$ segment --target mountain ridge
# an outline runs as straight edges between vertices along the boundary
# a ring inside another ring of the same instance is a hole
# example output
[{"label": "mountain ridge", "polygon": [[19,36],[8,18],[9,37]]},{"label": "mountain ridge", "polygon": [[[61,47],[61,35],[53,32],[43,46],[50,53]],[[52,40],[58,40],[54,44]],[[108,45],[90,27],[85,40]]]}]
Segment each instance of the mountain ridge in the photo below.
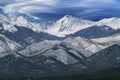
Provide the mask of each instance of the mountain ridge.
[{"label": "mountain ridge", "polygon": [[[9,24],[15,26],[13,25],[24,27],[31,29],[36,32],[38,33],[41,32],[49,33],[49,34],[60,37],[65,37],[66,35],[73,34],[81,30],[89,28],[93,26],[101,27],[103,26],[107,26],[113,29],[114,30],[118,29],[119,28],[118,24],[119,26],[120,19],[118,18],[112,17],[114,18],[109,18],[101,19],[101,20],[96,22],[82,19],[77,18],[70,15],[67,15],[57,21],[53,21],[38,23],[28,21],[28,20],[21,16],[17,18],[11,19],[8,21],[7,21]],[[15,28],[14,31],[17,31]],[[9,27],[8,31],[10,29]],[[105,30],[107,29],[106,27]]]}]

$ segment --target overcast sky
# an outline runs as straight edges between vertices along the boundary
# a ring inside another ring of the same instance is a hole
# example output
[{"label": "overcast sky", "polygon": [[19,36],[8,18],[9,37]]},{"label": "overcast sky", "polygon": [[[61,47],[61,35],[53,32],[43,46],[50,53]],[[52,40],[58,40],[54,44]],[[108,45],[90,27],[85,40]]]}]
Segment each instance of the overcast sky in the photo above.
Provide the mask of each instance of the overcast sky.
[{"label": "overcast sky", "polygon": [[94,20],[96,20],[107,17],[120,17],[120,1],[118,0],[0,0],[0,8],[4,13],[5,14],[9,15],[11,17],[17,16],[19,14],[25,14],[33,17],[37,19],[38,18],[40,18],[42,20],[53,20],[58,19],[62,17],[67,14],[72,15],[76,17],[87,19]]}]

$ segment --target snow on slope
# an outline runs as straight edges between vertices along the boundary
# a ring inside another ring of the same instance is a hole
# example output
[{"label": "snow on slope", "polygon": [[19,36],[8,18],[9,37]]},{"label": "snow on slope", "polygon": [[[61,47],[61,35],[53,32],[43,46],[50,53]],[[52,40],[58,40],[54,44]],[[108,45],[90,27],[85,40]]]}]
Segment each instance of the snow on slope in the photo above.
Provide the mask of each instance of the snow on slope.
[{"label": "snow on slope", "polygon": [[51,34],[59,36],[63,36],[63,37],[68,34],[71,34],[83,29],[87,28],[95,23],[96,22],[85,20],[80,19],[70,16],[71,15],[67,15],[65,16],[56,22],[53,26],[54,27],[52,27],[44,32],[47,32]]},{"label": "snow on slope", "polygon": [[18,44],[5,37],[4,35],[0,34],[0,53],[3,52],[7,52],[16,50],[20,47],[22,46]]},{"label": "snow on slope", "polygon": [[[91,56],[92,54],[90,51],[83,49],[77,47],[63,41],[52,41],[44,40],[46,41],[39,42],[31,45],[22,50],[18,51],[18,53],[28,57],[40,55],[42,55],[46,57],[51,57],[65,64],[65,65],[70,64],[71,64],[75,63],[80,62],[78,61],[85,58]],[[79,57],[79,60],[78,59]]]},{"label": "snow on slope", "polygon": [[104,43],[111,44],[111,45],[116,43],[116,44],[120,43],[120,35],[114,35],[110,36],[101,38],[93,39],[92,40],[100,43]]},{"label": "snow on slope", "polygon": [[64,41],[73,45],[77,47],[91,51],[93,53],[95,53],[108,47],[114,44],[120,44],[120,33],[119,32],[115,34],[107,37],[98,38],[94,39],[87,39],[79,37],[70,37],[65,39]]},{"label": "snow on slope", "polygon": [[[99,51],[106,48],[111,46],[112,45],[116,44],[120,44],[120,36],[118,32],[118,36],[117,34],[115,35],[113,35],[106,37],[99,38],[93,39],[90,40],[93,41],[95,43],[96,43],[97,47],[98,45],[100,49],[97,50]],[[96,49],[91,47],[90,49],[93,50],[91,49]]]},{"label": "snow on slope", "polygon": [[64,41],[69,43],[77,47],[88,50],[93,53],[95,53],[109,46],[103,45],[102,44],[97,42],[97,38],[96,41],[94,41],[92,40],[79,37],[75,37],[73,38],[71,37],[64,40]]},{"label": "snow on slope", "polygon": [[59,41],[52,41],[44,40],[46,41],[36,43],[31,45],[20,51],[18,52],[21,53],[23,55],[28,56],[32,56],[37,55],[51,49],[52,48],[56,45],[60,43]]},{"label": "snow on slope", "polygon": [[110,27],[116,30],[116,29],[120,29],[120,18],[114,17],[110,18],[106,18],[99,21],[94,24],[100,26],[101,26],[105,25]]},{"label": "snow on slope", "polygon": [[68,65],[69,64],[73,64],[79,62],[78,60],[74,58],[70,55],[64,50],[63,49],[59,49],[55,51],[50,50],[52,51],[47,52],[44,54],[43,55],[45,56],[52,57],[59,61],[60,61],[65,64]]},{"label": "snow on slope", "polygon": [[[75,54],[75,50],[77,53],[81,53],[79,55],[83,55],[84,57],[88,57],[92,55],[92,53],[89,51],[82,48],[76,47],[77,46],[71,45],[71,43],[68,42],[65,42],[64,41],[60,44],[63,47],[67,50],[68,50],[68,52],[73,52],[73,54],[78,56],[77,54]],[[79,56],[79,57],[81,57]]]},{"label": "snow on slope", "polygon": [[[111,27],[111,28],[116,30],[116,29],[120,28],[120,18],[112,17],[114,18],[106,18],[101,20],[97,22],[95,22],[87,20],[79,19],[69,15],[67,15],[65,16],[59,20],[55,22],[54,21],[41,23],[40,24],[38,23],[34,23],[30,22],[23,17],[21,16],[15,19],[12,19],[11,22],[14,26],[15,25],[29,28],[36,32],[45,32],[56,36],[63,37],[66,35],[71,34],[72,34],[83,29],[90,28],[88,27],[95,26],[99,26],[97,27],[102,26],[100,27],[104,26],[108,26]],[[106,29],[107,31],[107,28]]]},{"label": "snow on slope", "polygon": [[2,26],[3,30],[6,31],[12,32],[16,32],[18,30],[15,28],[16,27],[8,23],[3,23]]},{"label": "snow on slope", "polygon": [[[9,20],[9,19],[1,14],[0,17],[0,22],[2,22],[3,23],[3,28],[5,27],[5,30],[12,32],[14,32],[18,30],[12,25],[16,25],[22,27],[26,27],[33,30],[34,31],[40,33],[38,32],[43,32],[51,34],[57,36],[61,37],[65,37],[66,35],[75,33],[76,32],[90,27],[93,26],[101,27],[106,26],[111,27],[111,28],[116,30],[116,29],[120,28],[120,18],[112,17],[114,18],[106,18],[101,20],[97,22],[87,20],[79,19],[69,15],[64,16],[64,17],[57,21],[46,22],[42,23],[36,23],[28,21],[28,20],[21,16],[17,18]],[[107,31],[109,29],[105,27]],[[4,26],[5,25],[7,25],[7,27]]]},{"label": "snow on slope", "polygon": [[[16,25],[22,27],[26,27],[33,30],[34,31],[40,33],[38,32],[43,32],[51,34],[56,36],[63,37],[64,37],[69,34],[72,34],[78,31],[88,28],[92,26],[99,26],[97,27],[102,26],[100,27],[104,26],[108,26],[111,27],[111,28],[116,30],[116,29],[120,28],[120,18],[114,18],[116,17],[110,18],[106,18],[101,20],[97,22],[87,20],[79,19],[69,15],[67,15],[65,16],[59,20],[58,21],[54,21],[41,23],[37,23],[31,22],[27,20],[23,17],[21,16],[17,18],[13,19],[12,19],[9,21],[8,22],[12,25]],[[15,30],[12,30],[12,31],[16,31],[18,30],[13,29]],[[10,32],[11,30],[9,30]],[[6,18],[5,19],[6,21]],[[107,28],[106,29],[107,31]]]},{"label": "snow on slope", "polygon": [[[70,15],[67,15],[65,16],[61,19],[56,22],[60,25],[59,31],[62,32],[68,32],[73,33],[79,30],[81,30],[87,28],[93,24],[94,22],[95,24],[95,22],[87,20],[79,19],[74,17]],[[74,32],[71,32],[72,31]]]},{"label": "snow on slope", "polygon": [[[56,45],[59,50],[59,48],[61,49],[65,49],[69,52],[81,58],[82,58],[80,54],[78,53],[80,53],[86,57],[88,57],[92,55],[92,54],[97,52],[110,46],[114,44],[120,44],[120,36],[112,36],[110,37],[101,38],[93,39],[87,39],[79,37],[77,37],[71,38],[73,37],[68,38],[63,41],[52,41],[44,40],[46,41],[36,43],[31,45],[20,51],[18,52],[21,53],[23,55],[28,56],[32,56],[44,53],[45,52],[55,48]],[[54,54],[54,51],[53,52]]]},{"label": "snow on slope", "polygon": [[[90,27],[92,25],[96,25],[101,26],[106,25],[112,27],[114,29],[115,29],[119,28],[120,18],[111,18],[103,19],[97,22],[87,21],[89,20],[84,20],[73,17],[69,15],[67,15],[61,19],[56,22],[47,22],[41,23],[39,24],[30,22],[23,17],[22,16],[15,19],[12,19],[9,23],[9,21],[5,16],[1,15],[0,16],[0,20],[2,24],[1,23],[1,28],[6,31],[13,32],[14,32],[18,30],[12,25],[15,25],[23,27],[27,27],[27,28],[31,29],[36,32],[46,32],[50,34],[52,34],[56,36],[65,36],[65,35],[73,33],[86,28]],[[82,38],[78,37],[73,39],[71,38],[67,38],[69,39],[63,40],[71,44],[80,48],[86,49],[94,53],[107,47],[108,45],[107,41],[113,42],[114,40],[114,42],[120,38],[116,37],[115,37],[113,41],[113,38],[104,39],[103,37],[103,39],[89,40]],[[103,41],[105,42],[100,42]],[[2,22],[3,21],[5,22]]]},{"label": "snow on slope", "polygon": [[30,22],[22,16],[19,17],[14,19],[10,19],[12,20],[10,21],[12,25],[16,25],[21,27],[25,27],[33,30],[33,31],[40,32],[42,31],[40,25],[39,24]]},{"label": "snow on slope", "polygon": [[10,22],[8,18],[1,14],[0,15],[0,30],[3,31],[16,32],[17,30]]},{"label": "snow on slope", "polygon": [[24,27],[23,26],[25,27],[30,26],[30,23],[22,16],[19,17],[14,19],[11,19],[11,23],[14,25],[20,26]]},{"label": "snow on slope", "polygon": [[11,19],[11,23],[14,25],[25,27],[32,29],[33,31],[40,32],[45,32],[53,35],[62,37],[68,34],[75,33],[77,31],[87,28],[93,24],[95,23],[92,21],[84,20],[73,17],[69,15],[66,15],[66,16],[59,20],[55,22],[46,22],[38,24],[39,23],[34,23],[30,22],[23,17],[21,16],[15,19]]},{"label": "snow on slope", "polygon": [[7,17],[3,16],[5,15],[0,14],[0,22],[3,22],[8,21]]}]

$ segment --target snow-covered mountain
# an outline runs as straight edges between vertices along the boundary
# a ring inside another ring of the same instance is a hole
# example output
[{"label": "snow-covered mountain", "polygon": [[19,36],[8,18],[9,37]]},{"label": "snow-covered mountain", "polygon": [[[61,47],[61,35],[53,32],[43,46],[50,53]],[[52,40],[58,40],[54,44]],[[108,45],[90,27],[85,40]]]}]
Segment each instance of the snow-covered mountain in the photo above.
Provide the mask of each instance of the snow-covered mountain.
[{"label": "snow-covered mountain", "polygon": [[[118,23],[119,23],[119,18],[115,18],[103,19],[97,22],[90,21],[86,20],[79,19],[69,15],[64,16],[63,18],[57,21],[53,22],[36,23],[28,21],[28,20],[21,16],[17,18],[13,19],[10,19],[2,15],[1,16],[1,24],[0,29],[1,27],[1,31],[0,33],[2,33],[7,37],[13,41],[18,42],[16,43],[20,44],[25,47],[28,45],[41,41],[48,40],[61,40],[65,38],[54,37],[57,36],[64,36],[68,34],[73,34],[74,37],[81,36],[87,38],[96,38],[103,37],[113,32],[115,28],[111,27],[112,26],[111,23],[114,22],[113,24]],[[105,46],[104,48],[102,44],[98,41],[100,41],[100,39],[94,40],[96,41],[88,39],[86,42],[86,39],[84,44],[80,45],[79,46],[79,47],[82,46],[82,48],[84,48],[94,53],[107,47]],[[73,41],[78,45],[78,41],[77,43],[75,38],[75,42],[74,40],[70,39],[69,41],[65,41],[71,44],[70,42]],[[87,47],[90,44],[92,44],[91,47]],[[90,48],[94,46],[95,46],[94,49],[92,49]],[[73,35],[69,35],[70,38]],[[79,44],[81,44],[81,40],[79,42]],[[84,40],[83,38],[79,38],[82,39]],[[89,44],[85,45],[87,43]],[[98,25],[101,24],[103,25]],[[99,43],[100,43],[101,44],[97,44]],[[99,45],[100,47],[97,46]],[[108,38],[107,36],[106,38]],[[104,40],[103,38],[102,40]],[[104,44],[106,44],[105,42]],[[86,46],[87,48],[85,48]],[[48,33],[50,34],[47,34]],[[53,35],[50,35],[51,34]],[[54,35],[56,36],[53,36]]]},{"label": "snow-covered mountain", "polygon": [[[37,55],[41,53],[45,52],[53,48],[55,45],[60,44],[60,41],[52,41],[44,40],[46,41],[38,42],[36,43],[26,47],[25,49],[20,51],[20,53],[26,56],[32,56]],[[37,52],[38,52],[38,53],[37,54]]]},{"label": "snow-covered mountain", "polygon": [[80,48],[82,48],[90,51],[94,53],[95,53],[106,48],[112,46],[110,45],[118,44],[119,46],[120,42],[120,31],[118,30],[115,32],[113,32],[115,33],[108,36],[99,38],[92,39],[88,39],[80,37],[70,37],[65,39],[64,41],[69,43]]},{"label": "snow-covered mountain", "polygon": [[[83,74],[96,71],[101,70],[108,68],[120,67],[120,53],[119,55],[120,50],[120,46],[118,45],[113,45],[103,50],[98,52],[95,54],[91,56],[86,57],[81,53],[85,51],[80,51],[82,50],[76,51],[72,45],[71,47],[68,43],[66,46],[66,43],[62,43],[62,44],[57,46],[52,49],[42,53],[32,56],[27,56],[23,55],[19,52],[13,52],[13,54],[9,54],[5,56],[0,59],[0,66],[1,72],[0,70],[0,75],[8,77],[11,77],[11,75],[14,77],[16,77],[17,74],[17,77],[37,77],[46,77],[51,75],[53,76],[58,75],[62,76],[67,75],[73,75],[77,73],[78,74]],[[36,52],[39,53],[39,51]],[[37,45],[36,43],[35,45]],[[36,53],[35,51],[34,53]],[[68,45],[70,46],[67,46]],[[15,73],[16,72],[18,73]]]},{"label": "snow-covered mountain", "polygon": [[25,27],[32,29],[33,31],[40,32],[44,32],[57,36],[61,36],[59,37],[63,36],[62,37],[68,34],[71,34],[83,29],[87,28],[93,24],[94,22],[92,21],[84,20],[73,17],[69,15],[67,15],[65,16],[61,19],[57,21],[53,22],[46,22],[38,24],[39,23],[34,23],[30,22],[23,17],[21,16],[15,19],[11,19],[11,23],[14,25]]},{"label": "snow-covered mountain", "polygon": [[49,34],[48,33],[40,32],[38,33],[30,29],[25,27],[16,26],[14,27],[18,30],[15,32],[7,32],[7,31],[3,33],[4,35],[13,41],[14,41],[20,44],[24,47],[25,47],[31,44],[42,41],[47,40],[59,40],[63,39]]},{"label": "snow-covered mountain", "polygon": [[55,23],[54,24],[52,27],[47,30],[44,31],[47,32],[50,34],[56,35],[59,36],[63,36],[74,33],[83,29],[87,28],[95,23],[95,22],[92,21],[79,19],[69,15],[67,15],[65,16],[59,20]]},{"label": "snow-covered mountain", "polygon": [[40,24],[34,23],[33,21],[33,23],[29,21],[22,16],[21,16],[17,18],[12,18],[10,21],[11,24],[14,25],[22,27],[25,27],[31,29],[36,32],[42,32],[42,27],[40,27]]},{"label": "snow-covered mountain", "polygon": [[[115,30],[116,30],[120,28],[120,18],[112,17],[114,18],[106,18],[96,22],[87,20],[79,19],[74,17],[70,15],[67,15],[57,21],[45,22],[38,24],[40,23],[37,23],[31,22],[27,20],[23,17],[21,16],[15,19],[11,19],[11,21],[12,25],[23,26],[21,27],[26,27],[33,30],[34,31],[40,33],[38,32],[43,32],[51,34],[56,36],[63,37],[67,35],[76,33],[77,34],[76,32],[87,29],[86,31],[90,28],[91,30],[91,27],[96,26],[96,28],[101,28],[103,32],[105,29],[106,31],[104,32],[109,33],[110,33],[109,31],[110,27],[112,31],[112,29]],[[81,33],[79,34],[83,34],[85,33]],[[106,26],[108,27],[105,27]]]},{"label": "snow-covered mountain", "polygon": [[105,37],[109,35],[111,35],[111,33],[113,33],[117,31],[119,28],[120,30],[120,18],[112,17],[113,18],[109,18],[101,19],[101,20],[96,22],[91,26],[89,26],[89,27],[76,32],[73,34],[68,35],[68,36],[72,36],[76,37],[79,36],[87,38],[98,38]]},{"label": "snow-covered mountain", "polygon": [[[81,48],[89,51],[93,53],[95,53],[103,49],[109,47],[110,45],[107,45],[106,43],[100,43],[100,42],[98,42],[99,40],[96,39],[96,41],[93,40],[82,38],[81,37],[74,37],[72,38],[71,36],[70,38],[67,38],[64,41],[69,43],[77,47]],[[106,44],[106,45],[105,44]]]},{"label": "snow-covered mountain", "polygon": [[[23,17],[21,16],[17,18],[11,19],[5,18],[7,17],[0,15],[3,17],[4,17],[2,21],[5,21],[0,23],[2,24],[0,25],[3,25],[3,29],[8,31],[10,32],[14,32],[18,30],[13,26],[25,27],[30,29],[34,31],[35,32],[39,33],[41,32],[48,33],[55,36],[62,37],[66,37],[64,36],[72,34],[75,35],[85,37],[87,38],[89,36],[92,38],[95,38],[103,37],[115,30],[119,28],[119,24],[120,20],[119,18],[113,18],[115,17],[111,18],[103,19],[97,22],[86,20],[81,19],[73,17],[74,16],[67,15],[57,21],[52,21],[40,23],[31,22]],[[88,33],[89,35],[83,35],[87,32],[90,32]],[[98,33],[102,33],[104,32],[105,33],[104,35],[102,34],[101,35]],[[97,29],[97,31],[95,30],[93,30],[95,26],[96,30]],[[96,36],[94,37],[95,33],[96,35]],[[95,37],[98,36],[99,35],[101,36],[97,37]],[[91,29],[90,30],[90,31],[87,30]],[[94,36],[91,36],[92,35]]]},{"label": "snow-covered mountain", "polygon": [[61,62],[62,63],[66,64],[66,65],[70,63],[71,64],[73,64],[79,62],[80,59],[83,59],[92,55],[92,53],[90,51],[80,48],[77,47],[70,44],[70,43],[58,41],[46,41],[48,40],[38,43],[33,44],[20,51],[19,50],[19,54],[21,54],[28,57],[32,56],[41,55],[51,57]]},{"label": "snow-covered mountain", "polygon": [[120,18],[114,17],[110,18],[105,18],[95,23],[95,25],[100,26],[101,26],[105,25],[110,27],[116,30],[116,29],[120,29]]},{"label": "snow-covered mountain", "polygon": [[[66,50],[72,49],[73,47],[74,51],[72,52],[79,50],[85,50],[89,51],[89,52],[91,55],[96,53],[97,52],[102,50],[115,44],[118,44],[119,46],[120,42],[120,36],[118,32],[115,36],[115,34],[107,37],[92,39],[88,39],[80,37],[71,37],[67,38],[62,41],[63,40],[51,41],[47,40],[33,44],[25,48],[25,49],[19,52],[23,54],[21,55],[31,56],[35,55],[49,51],[51,51],[52,48],[54,50],[56,46],[60,46],[56,48],[65,49],[66,45],[68,48]],[[83,52],[83,55],[87,54],[85,53],[87,52]],[[60,47],[61,45],[61,43],[64,48]],[[70,47],[71,45],[72,47],[72,48]]]},{"label": "snow-covered mountain", "polygon": [[78,73],[91,72],[96,70],[100,70],[105,68],[120,67],[119,62],[120,64],[120,53],[119,55],[120,49],[120,30],[118,30],[120,27],[120,18],[111,18],[103,19],[99,21],[96,22],[87,20],[79,19],[69,15],[67,15],[57,21],[53,21],[41,23],[37,23],[31,22],[23,17],[21,16],[17,18],[11,19],[8,18],[3,15],[0,14],[0,75],[17,76],[36,76],[57,75],[62,75]]},{"label": "snow-covered mountain", "polygon": [[103,26],[99,26],[93,25],[95,26],[92,26],[88,28],[83,29],[74,33],[75,34],[66,35],[70,37],[72,37],[70,36],[75,37],[79,36],[90,39],[97,38],[105,37],[109,35],[115,31],[115,30],[108,26],[102,25]]},{"label": "snow-covered mountain", "polygon": [[18,30],[14,27],[15,26],[11,24],[9,19],[5,16],[1,14],[0,15],[0,30],[1,32],[0,33],[6,31],[12,32],[16,32]]}]

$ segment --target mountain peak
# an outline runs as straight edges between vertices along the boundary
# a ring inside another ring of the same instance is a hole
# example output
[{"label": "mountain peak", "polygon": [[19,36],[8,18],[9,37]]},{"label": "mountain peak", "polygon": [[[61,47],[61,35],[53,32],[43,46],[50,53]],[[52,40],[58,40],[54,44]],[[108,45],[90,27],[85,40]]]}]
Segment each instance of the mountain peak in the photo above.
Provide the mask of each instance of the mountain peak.
[{"label": "mountain peak", "polygon": [[22,16],[19,17],[14,19],[11,19],[11,23],[18,26],[22,26],[27,27],[29,25],[29,21],[27,20]]},{"label": "mountain peak", "polygon": [[67,22],[79,21],[80,19],[77,18],[72,16],[73,15],[65,15],[65,16],[56,22],[60,23]]},{"label": "mountain peak", "polygon": [[17,20],[26,21],[28,21],[22,16],[21,16],[17,18]]},{"label": "mountain peak", "polygon": [[65,15],[64,18],[72,18],[74,16],[70,15]]}]

